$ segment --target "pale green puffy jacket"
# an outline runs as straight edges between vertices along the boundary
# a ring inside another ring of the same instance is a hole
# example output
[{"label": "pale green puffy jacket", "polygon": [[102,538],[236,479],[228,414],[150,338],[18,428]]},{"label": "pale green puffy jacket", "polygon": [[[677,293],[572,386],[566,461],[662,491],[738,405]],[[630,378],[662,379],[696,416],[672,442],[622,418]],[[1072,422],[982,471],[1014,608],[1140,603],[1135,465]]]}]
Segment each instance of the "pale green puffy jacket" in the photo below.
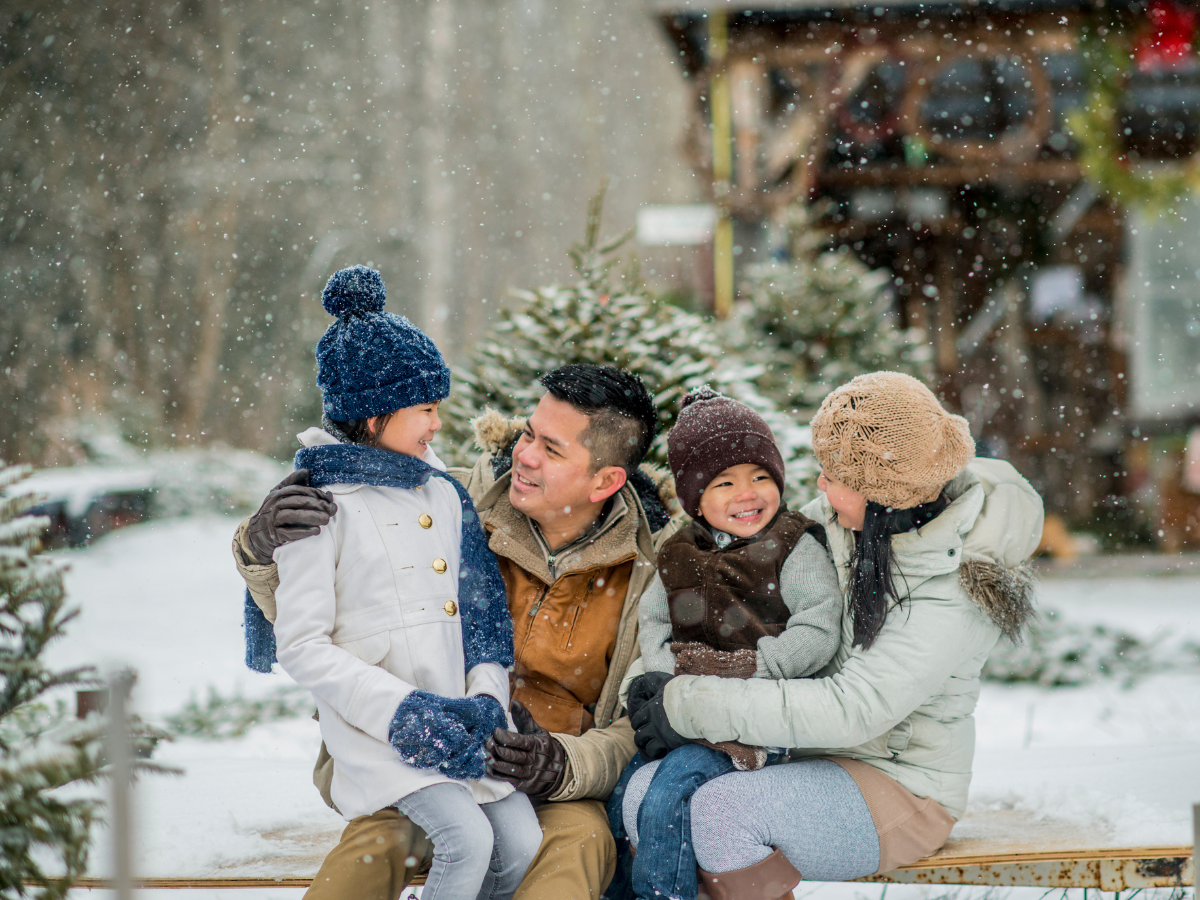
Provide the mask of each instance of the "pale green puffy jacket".
[{"label": "pale green puffy jacket", "polygon": [[[833,756],[858,759],[880,769],[917,796],[934,798],[957,820],[965,809],[974,751],[974,718],[981,667],[1002,633],[1015,637],[1031,614],[1032,581],[1025,563],[1040,542],[1043,514],[1041,498],[1010,464],[996,460],[976,459],[946,487],[952,502],[943,513],[918,531],[893,537],[897,587],[905,599],[891,609],[874,644],[867,650],[853,647],[853,622],[847,606],[843,614],[841,645],[832,662],[813,679],[778,680],[678,676],[668,683],[664,700],[670,722],[684,737],[792,748],[790,757]],[[823,494],[801,511],[826,526],[831,553],[844,589],[854,546],[853,532],[841,527]]]}]

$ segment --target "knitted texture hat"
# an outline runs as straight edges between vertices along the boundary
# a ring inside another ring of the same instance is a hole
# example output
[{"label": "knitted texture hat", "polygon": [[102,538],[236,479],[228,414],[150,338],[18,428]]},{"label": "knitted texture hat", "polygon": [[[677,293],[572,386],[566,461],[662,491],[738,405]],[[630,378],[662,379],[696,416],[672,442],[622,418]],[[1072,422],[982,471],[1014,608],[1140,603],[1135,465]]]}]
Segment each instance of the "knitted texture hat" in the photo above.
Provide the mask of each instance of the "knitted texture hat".
[{"label": "knitted texture hat", "polygon": [[682,409],[668,437],[668,461],[675,480],[677,495],[685,511],[695,519],[701,518],[699,504],[701,495],[710,482],[725,469],[744,463],[759,465],[768,471],[782,492],[784,488],[784,463],[772,433],[765,421],[747,405],[702,386],[684,396]]},{"label": "knitted texture hat", "polygon": [[945,484],[954,478],[974,456],[975,448],[966,419],[946,412],[931,391],[915,378],[896,372],[878,372],[859,376],[827,395],[812,422],[812,447],[825,475],[863,495],[868,500],[897,510],[910,508],[936,499]]},{"label": "knitted texture hat", "polygon": [[330,325],[316,347],[318,369],[317,382],[323,394],[323,411],[332,420],[342,422],[390,413],[402,408],[444,399],[449,395],[451,373],[434,343],[406,318],[382,310],[387,294],[379,272],[358,264],[334,273],[322,292],[322,305],[337,321]]}]

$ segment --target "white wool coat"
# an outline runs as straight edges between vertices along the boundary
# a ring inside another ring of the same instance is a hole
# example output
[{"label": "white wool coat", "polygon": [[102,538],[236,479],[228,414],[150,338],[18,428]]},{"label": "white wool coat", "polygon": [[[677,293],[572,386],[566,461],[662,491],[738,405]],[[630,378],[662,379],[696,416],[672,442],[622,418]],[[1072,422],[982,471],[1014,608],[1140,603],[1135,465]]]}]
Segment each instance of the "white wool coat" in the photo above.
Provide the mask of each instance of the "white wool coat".
[{"label": "white wool coat", "polygon": [[[440,783],[463,783],[478,803],[497,801],[513,791],[511,784],[490,778],[459,782],[431,769],[420,769],[404,764],[389,741],[388,732],[399,703],[415,688],[447,698],[490,694],[508,709],[509,685],[507,670],[495,663],[481,663],[465,674],[460,616],[457,609],[462,517],[461,501],[454,487],[441,478],[431,478],[422,488],[408,489],[349,484],[329,486],[339,510],[317,536],[286,544],[274,552],[280,578],[274,627],[279,664],[296,682],[311,690],[317,702],[322,737],[335,763],[331,793],[338,810],[347,820],[379,811],[421,788]],[[319,429],[310,429],[299,437],[304,446],[337,441]],[[430,453],[425,460],[444,469]]]},{"label": "white wool coat", "polygon": [[[782,680],[677,676],[665,687],[664,705],[672,726],[685,737],[792,748],[792,758],[829,755],[860,760],[888,774],[915,795],[936,799],[956,820],[964,812],[971,775],[975,736],[973,713],[979,696],[981,667],[1001,634],[1000,622],[1019,622],[1027,616],[1032,585],[1022,567],[1039,544],[1044,513],[1040,497],[1009,463],[997,460],[976,459],[945,488],[952,502],[938,517],[915,532],[892,537],[897,586],[905,595],[901,607],[892,607],[874,644],[867,649],[853,647],[853,619],[847,603],[843,610],[841,645],[832,662],[814,678]],[[802,513],[825,525],[831,554],[844,590],[849,578],[855,536],[841,525],[824,495],[803,508]]]}]

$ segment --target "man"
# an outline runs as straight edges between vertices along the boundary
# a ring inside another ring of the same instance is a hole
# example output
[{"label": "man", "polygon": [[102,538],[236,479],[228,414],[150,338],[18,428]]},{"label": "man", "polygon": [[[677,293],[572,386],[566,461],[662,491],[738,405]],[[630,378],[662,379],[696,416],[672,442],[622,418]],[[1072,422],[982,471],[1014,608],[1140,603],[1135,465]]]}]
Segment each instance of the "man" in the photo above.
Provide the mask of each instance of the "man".
[{"label": "man", "polygon": [[[527,421],[507,420],[493,412],[476,422],[477,441],[484,453],[473,469],[450,470],[467,486],[500,564],[514,625],[513,713],[520,732],[498,732],[490,742],[490,774],[510,781],[536,801],[544,841],[516,896],[522,900],[588,900],[599,896],[613,876],[617,854],[603,805],[635,750],[633,733],[618,697],[621,681],[637,654],[637,604],[653,577],[657,546],[675,530],[665,507],[674,500],[670,480],[638,468],[657,431],[653,400],[637,376],[609,367],[569,364],[542,377],[546,392]],[[395,900],[416,873],[428,867],[432,847],[421,829],[391,808],[351,821],[305,895],[313,900]],[[314,534],[336,509],[329,494],[298,484],[296,472],[269,495],[259,512],[240,526],[233,552],[255,602],[271,617],[278,577],[269,557],[280,544]],[[313,778],[328,803],[332,766],[324,747]]]}]

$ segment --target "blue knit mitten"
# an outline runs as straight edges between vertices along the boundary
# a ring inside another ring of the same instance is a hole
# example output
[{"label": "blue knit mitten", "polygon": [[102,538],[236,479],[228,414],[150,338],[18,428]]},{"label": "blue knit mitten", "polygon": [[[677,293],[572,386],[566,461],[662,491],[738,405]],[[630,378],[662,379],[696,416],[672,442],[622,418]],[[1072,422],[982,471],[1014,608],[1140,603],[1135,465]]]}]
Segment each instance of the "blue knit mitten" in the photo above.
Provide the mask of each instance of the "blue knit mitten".
[{"label": "blue knit mitten", "polygon": [[474,737],[478,735],[484,742],[498,728],[507,729],[507,720],[504,709],[500,703],[495,697],[485,694],[481,694],[463,699],[470,704],[470,712],[467,717],[466,725],[469,733]]},{"label": "blue knit mitten", "polygon": [[483,778],[485,771],[484,741],[488,734],[474,735],[468,730],[468,721],[477,716],[476,706],[466,698],[453,699],[418,690],[409,694],[398,707],[389,729],[389,740],[404,762],[419,768],[436,769],[449,777],[463,780]]}]

